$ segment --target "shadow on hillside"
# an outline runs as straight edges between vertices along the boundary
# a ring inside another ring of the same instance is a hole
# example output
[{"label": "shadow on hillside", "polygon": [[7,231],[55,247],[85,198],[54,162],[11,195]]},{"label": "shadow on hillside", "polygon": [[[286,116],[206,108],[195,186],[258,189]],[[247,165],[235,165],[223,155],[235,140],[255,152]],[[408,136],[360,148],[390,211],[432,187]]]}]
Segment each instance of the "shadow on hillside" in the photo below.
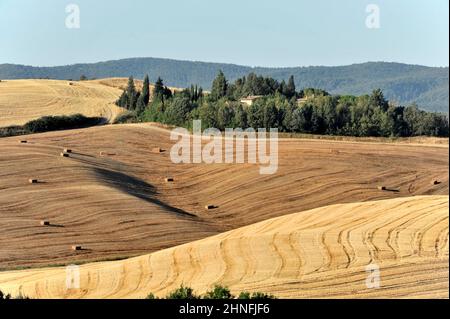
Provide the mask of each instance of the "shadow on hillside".
[{"label": "shadow on hillside", "polygon": [[386,188],[386,190],[384,191],[389,192],[398,193],[401,191],[399,189],[391,188]]},{"label": "shadow on hillside", "polygon": [[48,226],[48,227],[55,228],[65,228],[65,226],[63,225],[58,224],[54,224],[50,223]]},{"label": "shadow on hillside", "polygon": [[156,192],[154,186],[138,178],[119,172],[101,168],[93,168],[94,171],[100,178],[104,182],[109,186],[113,187],[120,191],[144,200],[150,203],[155,204],[171,212],[184,216],[193,217],[197,217],[197,216],[163,202],[156,198]]}]

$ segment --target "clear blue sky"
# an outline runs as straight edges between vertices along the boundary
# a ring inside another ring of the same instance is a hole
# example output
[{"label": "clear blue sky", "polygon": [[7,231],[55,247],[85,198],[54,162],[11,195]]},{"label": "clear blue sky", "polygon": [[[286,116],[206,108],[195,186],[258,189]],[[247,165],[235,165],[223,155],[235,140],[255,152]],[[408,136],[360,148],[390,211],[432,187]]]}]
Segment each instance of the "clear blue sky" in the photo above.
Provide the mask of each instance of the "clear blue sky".
[{"label": "clear blue sky", "polygon": [[[391,61],[434,66],[448,66],[449,52],[449,0],[269,0],[229,0],[225,1],[205,0],[172,0],[168,1],[136,0],[127,1],[101,0],[0,0],[0,63],[15,63],[46,66],[101,61],[131,57],[159,57],[203,61],[234,63],[255,66],[283,66],[342,65],[370,61]],[[81,29],[66,29],[65,24],[66,15],[65,6],[71,3],[79,4],[81,12]],[[367,29],[365,22],[367,16],[366,5],[372,3],[380,6],[380,29]]]}]

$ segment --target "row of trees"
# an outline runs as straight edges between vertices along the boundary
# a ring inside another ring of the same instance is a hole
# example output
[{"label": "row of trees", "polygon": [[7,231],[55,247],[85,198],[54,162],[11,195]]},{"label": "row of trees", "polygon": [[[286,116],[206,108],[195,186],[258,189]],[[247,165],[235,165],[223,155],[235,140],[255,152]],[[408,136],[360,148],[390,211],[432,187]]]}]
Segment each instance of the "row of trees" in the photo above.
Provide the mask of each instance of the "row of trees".
[{"label": "row of trees", "polygon": [[[142,113],[148,105],[150,100],[150,84],[148,75],[146,75],[143,81],[142,91],[138,91],[136,88],[134,78],[130,77],[128,81],[127,87],[124,91],[120,97],[116,102],[117,105],[125,108],[131,111],[135,111],[138,113]],[[166,99],[170,99],[172,96],[172,91],[166,86],[164,84],[162,79],[158,78],[153,90],[153,95],[156,99],[164,101]]]},{"label": "row of trees", "polygon": [[[253,299],[259,300],[276,299],[273,295],[257,292],[252,293],[246,292],[241,292],[238,296],[234,296],[231,292],[229,288],[224,286],[219,285],[215,285],[213,289],[206,292],[203,296],[195,294],[194,290],[192,288],[182,285],[181,287],[176,289],[168,294],[164,299],[177,300],[193,300],[200,299],[219,300],[242,299]],[[151,292],[147,297],[147,299],[159,299]]]},{"label": "row of trees", "polygon": [[[279,82],[273,79],[250,74],[230,84],[220,71],[213,83],[211,94],[204,95],[201,88],[195,86],[173,94],[164,85],[161,79],[156,83],[152,100],[146,106],[145,101],[149,101],[148,94],[148,76],[144,82],[142,93],[137,92],[131,77],[127,88],[119,100],[119,105],[136,112],[137,118],[141,121],[155,121],[178,126],[190,127],[193,119],[201,119],[204,127],[227,128],[277,128],[283,132],[294,132],[332,135],[363,136],[403,137],[424,135],[433,136],[449,136],[449,123],[446,115],[422,111],[415,104],[407,107],[393,105],[386,100],[381,89],[374,90],[371,95],[355,96],[333,96],[322,90],[310,89],[296,90],[293,76],[286,82]],[[239,99],[251,95],[263,96],[255,100],[251,106],[241,104]],[[299,102],[299,97],[309,97]],[[140,103],[142,95],[147,97]]]},{"label": "row of trees", "polygon": [[278,93],[289,99],[295,97],[301,97],[296,91],[295,81],[293,76],[290,77],[287,83],[283,80],[281,83],[274,79],[268,77],[258,76],[254,73],[250,73],[248,76],[240,78],[230,85],[221,70],[213,82],[211,91],[210,100],[217,101],[220,99],[225,98],[231,100],[237,101],[243,97],[254,96],[268,96]]}]

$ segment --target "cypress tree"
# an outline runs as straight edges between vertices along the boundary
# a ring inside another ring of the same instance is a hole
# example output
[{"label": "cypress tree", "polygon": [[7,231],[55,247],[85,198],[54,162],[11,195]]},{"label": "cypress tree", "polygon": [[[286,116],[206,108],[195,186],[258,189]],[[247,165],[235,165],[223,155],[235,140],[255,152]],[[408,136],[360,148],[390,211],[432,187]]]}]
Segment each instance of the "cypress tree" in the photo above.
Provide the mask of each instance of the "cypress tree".
[{"label": "cypress tree", "polygon": [[127,107],[127,103],[128,99],[126,89],[121,95],[117,101],[116,100],[116,105],[118,105],[118,106],[126,108]]},{"label": "cypress tree", "polygon": [[148,75],[146,75],[143,82],[143,87],[141,95],[142,97],[143,105],[146,106],[148,105],[150,97],[150,86],[149,79]]},{"label": "cypress tree", "polygon": [[146,106],[144,99],[144,96],[141,94],[137,100],[136,105],[136,112],[138,115],[142,113],[145,110]]},{"label": "cypress tree", "polygon": [[286,89],[286,83],[283,79],[279,86],[279,93],[285,95]]},{"label": "cypress tree", "polygon": [[296,95],[296,88],[294,78],[294,76],[290,76],[290,77],[287,84],[284,88],[285,91],[283,92],[285,96],[289,99]]},{"label": "cypress tree", "polygon": [[220,70],[212,85],[211,95],[212,99],[216,101],[226,96],[227,95],[228,85],[227,81],[223,72]]},{"label": "cypress tree", "polygon": [[132,76],[129,77],[127,88],[127,96],[128,100],[127,103],[126,108],[130,110],[134,110],[136,106],[137,98],[137,94],[136,89],[134,84],[134,80]]},{"label": "cypress tree", "polygon": [[157,98],[163,99],[162,98],[164,95],[165,89],[163,81],[161,78],[162,77],[158,77],[157,81],[156,81],[153,93],[153,95]]}]

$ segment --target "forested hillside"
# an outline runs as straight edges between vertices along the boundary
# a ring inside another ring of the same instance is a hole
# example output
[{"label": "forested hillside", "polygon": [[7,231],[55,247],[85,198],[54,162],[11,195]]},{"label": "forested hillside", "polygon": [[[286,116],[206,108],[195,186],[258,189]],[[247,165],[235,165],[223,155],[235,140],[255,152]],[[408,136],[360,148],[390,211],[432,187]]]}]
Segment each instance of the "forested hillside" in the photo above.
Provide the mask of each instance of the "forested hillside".
[{"label": "forested hillside", "polygon": [[149,74],[151,82],[155,82],[158,77],[164,78],[167,85],[177,87],[187,87],[194,83],[208,90],[218,71],[222,70],[231,82],[252,72],[273,78],[280,81],[294,75],[297,88],[312,87],[322,89],[332,94],[344,94],[361,95],[378,88],[382,90],[389,100],[404,105],[415,102],[424,110],[444,112],[448,113],[449,99],[449,77],[448,68],[438,68],[396,63],[374,62],[335,67],[313,67],[273,68],[251,67],[227,64],[182,61],[154,58],[133,58],[127,59],[87,64],[51,67],[36,67],[7,64],[0,64],[0,79],[44,78],[61,79],[78,79],[82,76],[89,78],[120,77],[126,77],[130,75],[142,79],[145,74]]}]

